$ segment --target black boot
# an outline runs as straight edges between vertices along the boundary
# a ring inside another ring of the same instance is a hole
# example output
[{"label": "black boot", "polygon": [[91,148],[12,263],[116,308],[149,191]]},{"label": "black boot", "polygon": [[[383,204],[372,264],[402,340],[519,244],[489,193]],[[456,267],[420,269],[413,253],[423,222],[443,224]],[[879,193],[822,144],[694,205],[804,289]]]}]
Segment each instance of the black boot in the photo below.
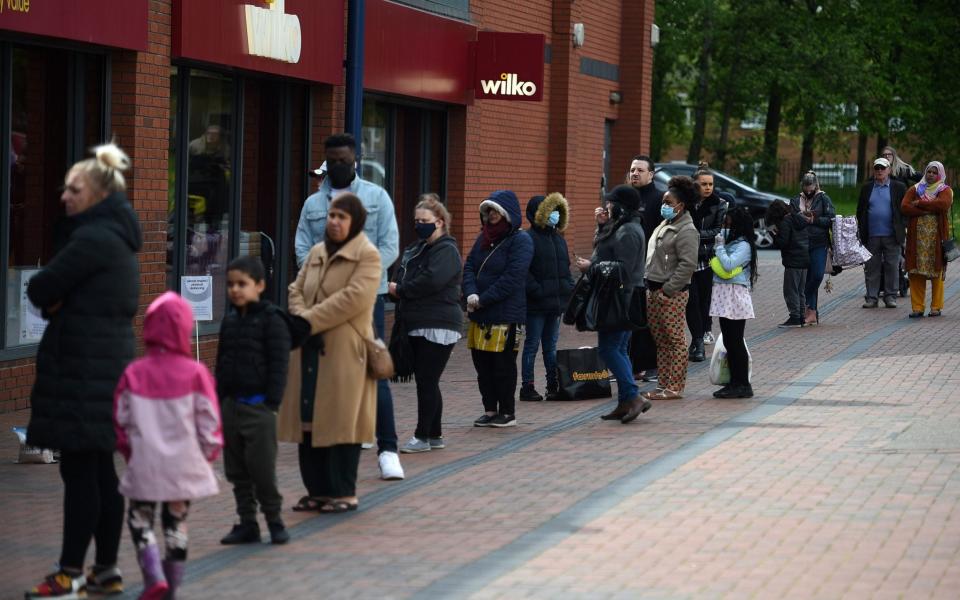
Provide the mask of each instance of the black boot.
[{"label": "black boot", "polygon": [[692,362],[703,362],[705,359],[705,352],[703,340],[702,338],[696,338],[691,342],[688,359]]},{"label": "black boot", "polygon": [[519,399],[523,401],[542,401],[545,399],[535,390],[533,383],[523,383],[519,392]]},{"label": "black boot", "polygon": [[625,415],[621,418],[621,423],[626,424],[631,422],[637,418],[640,414],[648,411],[651,407],[652,403],[639,395],[627,403],[628,409]]},{"label": "black boot", "polygon": [[548,401],[555,400],[559,400],[559,385],[558,381],[555,380],[547,382],[546,393],[544,399]]},{"label": "black boot", "polygon": [[227,545],[253,543],[260,543],[261,537],[259,526],[256,521],[245,521],[234,526],[230,533],[221,539],[221,544]]}]

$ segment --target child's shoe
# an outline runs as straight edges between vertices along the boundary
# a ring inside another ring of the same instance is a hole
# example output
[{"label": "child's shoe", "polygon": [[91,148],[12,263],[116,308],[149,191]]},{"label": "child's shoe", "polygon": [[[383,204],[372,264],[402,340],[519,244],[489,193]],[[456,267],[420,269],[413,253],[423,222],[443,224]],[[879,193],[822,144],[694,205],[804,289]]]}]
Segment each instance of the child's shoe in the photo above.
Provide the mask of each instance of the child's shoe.
[{"label": "child's shoe", "polygon": [[285,544],[290,540],[290,536],[281,520],[267,523],[272,544]]},{"label": "child's shoe", "polygon": [[228,545],[252,543],[260,543],[261,539],[261,535],[258,523],[255,521],[245,521],[233,526],[231,532],[221,539],[220,543],[224,545]]},{"label": "child's shoe", "polygon": [[87,592],[104,595],[114,595],[123,593],[123,582],[122,575],[119,569],[116,565],[106,566],[95,565],[90,568],[86,578],[86,586]]},{"label": "child's shoe", "polygon": [[74,576],[61,570],[46,576],[42,582],[25,593],[26,600],[44,598],[56,598],[70,600],[87,598],[84,578],[82,574]]},{"label": "child's shoe", "polygon": [[165,600],[175,600],[176,591],[181,585],[183,580],[185,569],[185,561],[179,560],[164,560],[162,564],[164,573],[168,584],[168,591]]},{"label": "child's shoe", "polygon": [[169,588],[161,563],[159,549],[156,544],[149,544],[138,550],[138,561],[141,569],[143,580],[143,590],[138,600],[163,600],[167,595]]}]

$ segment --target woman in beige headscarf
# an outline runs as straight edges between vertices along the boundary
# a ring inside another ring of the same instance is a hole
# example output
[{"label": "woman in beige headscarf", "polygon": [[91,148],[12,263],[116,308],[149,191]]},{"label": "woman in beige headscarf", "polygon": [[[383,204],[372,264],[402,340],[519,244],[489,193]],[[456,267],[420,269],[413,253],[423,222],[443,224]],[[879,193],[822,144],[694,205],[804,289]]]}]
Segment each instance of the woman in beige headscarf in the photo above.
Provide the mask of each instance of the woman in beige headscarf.
[{"label": "woman in beige headscarf", "polygon": [[915,318],[924,317],[926,280],[930,280],[932,289],[929,317],[940,317],[944,302],[944,285],[946,266],[941,243],[950,237],[950,222],[949,213],[953,200],[953,192],[946,182],[944,165],[938,161],[932,161],[925,168],[923,180],[908,189],[902,202],[901,209],[903,215],[909,217],[906,246],[906,267],[909,277],[912,311],[909,316]]}]

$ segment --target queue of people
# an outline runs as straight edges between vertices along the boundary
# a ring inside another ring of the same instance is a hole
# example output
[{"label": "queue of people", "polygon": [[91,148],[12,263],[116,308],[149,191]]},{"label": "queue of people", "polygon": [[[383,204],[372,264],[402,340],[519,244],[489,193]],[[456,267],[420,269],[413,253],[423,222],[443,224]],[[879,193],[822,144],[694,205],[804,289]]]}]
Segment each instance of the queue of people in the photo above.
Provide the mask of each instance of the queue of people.
[{"label": "queue of people", "polygon": [[[61,251],[29,282],[28,296],[50,322],[39,348],[27,443],[61,450],[64,526],[59,568],[26,594],[28,598],[75,597],[83,591],[120,593],[124,584],[117,563],[124,510],[144,582],[143,598],[173,598],[183,579],[188,541],[186,522],[192,501],[219,493],[211,463],[223,452],[225,476],[233,488],[237,519],[222,544],[260,543],[257,512],[262,512],[272,544],[288,543],[276,470],[278,440],[296,444],[304,493],[291,510],[339,514],[358,509],[357,479],[362,446],[376,438],[382,479],[403,479],[399,456],[444,449],[442,375],[453,350],[465,332],[483,408],[475,427],[507,428],[517,426],[518,356],[522,347],[519,399],[554,399],[560,386],[556,357],[560,317],[574,289],[568,246],[562,234],[570,221],[569,201],[558,193],[534,196],[525,206],[530,228],[524,229],[519,200],[512,190],[495,190],[479,204],[481,230],[464,260],[451,233],[453,217],[437,194],[422,194],[412,215],[417,241],[405,248],[392,278],[386,270],[401,253],[392,200],[385,190],[356,176],[356,141],[346,133],[327,138],[321,183],[304,205],[296,231],[297,278],[289,287],[287,311],[262,298],[266,274],[259,258],[237,257],[227,268],[228,309],[221,325],[215,377],[191,356],[192,313],[188,304],[172,291],[159,296],[146,311],[143,332],[146,356],[134,361],[134,328],[139,282],[136,254],[142,243],[139,221],[124,193],[128,156],[111,143],[69,169],[62,198],[69,223]],[[652,187],[652,160],[636,156],[626,183],[610,191],[596,210],[592,255],[574,261],[583,278],[616,277],[615,294],[597,298],[608,325],[597,329],[597,354],[617,381],[617,405],[601,419],[630,423],[651,409],[653,401],[683,399],[689,362],[703,360],[712,318],[717,318],[729,368],[715,398],[753,397],[745,325],[754,315],[752,293],[758,274],[752,215],[714,192],[712,171],[703,162],[694,177],[672,176],[662,197]],[[875,255],[865,267],[867,309],[878,306],[881,271],[886,276],[885,305],[893,308],[900,246],[905,239],[913,318],[942,315],[952,195],[942,163],[933,160],[909,189],[890,173],[897,155],[889,148],[874,162],[875,178],[861,189],[858,213],[861,240]],[[819,324],[817,292],[825,272],[834,206],[811,171],[790,203],[773,202],[766,215],[784,264],[783,294],[790,316],[781,328]],[[408,442],[399,446],[389,382],[370,373],[370,342],[383,336],[386,298],[394,300],[399,330],[407,337],[417,397],[417,424]],[[534,374],[537,351],[543,352],[545,395],[537,392]],[[656,388],[640,394],[636,372],[653,373]],[[164,536],[163,557],[153,529],[158,504]],[[84,573],[85,554],[92,539],[96,548],[95,563]],[[114,450],[128,463],[121,479],[113,468]],[[638,298],[647,337],[636,335]],[[930,310],[925,314],[926,280],[933,282]],[[902,163],[898,177],[914,178],[912,168]],[[654,356],[639,369],[635,356]]]}]

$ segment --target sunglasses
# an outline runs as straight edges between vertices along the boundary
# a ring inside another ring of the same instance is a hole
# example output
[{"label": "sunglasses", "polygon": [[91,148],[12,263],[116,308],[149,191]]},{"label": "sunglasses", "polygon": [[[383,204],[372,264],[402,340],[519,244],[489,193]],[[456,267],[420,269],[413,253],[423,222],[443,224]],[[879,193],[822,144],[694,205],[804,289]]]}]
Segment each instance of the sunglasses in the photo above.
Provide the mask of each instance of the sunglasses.
[{"label": "sunglasses", "polygon": [[875,171],[879,171],[886,170],[887,167],[886,167],[879,165],[875,165],[874,168]]}]

